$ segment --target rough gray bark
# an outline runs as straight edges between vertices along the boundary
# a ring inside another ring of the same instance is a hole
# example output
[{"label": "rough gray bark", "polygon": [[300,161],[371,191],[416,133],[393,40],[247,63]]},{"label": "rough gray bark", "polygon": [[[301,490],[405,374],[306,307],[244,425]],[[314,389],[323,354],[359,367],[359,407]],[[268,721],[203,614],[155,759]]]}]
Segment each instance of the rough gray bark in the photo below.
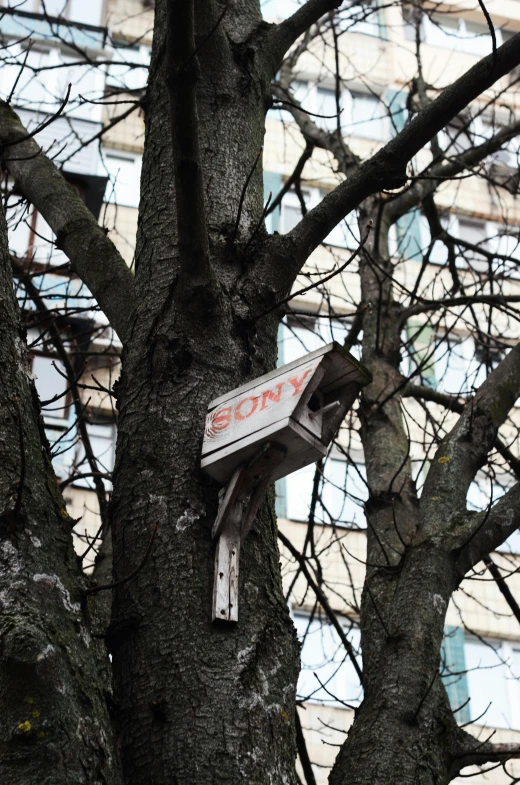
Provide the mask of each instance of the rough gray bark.
[{"label": "rough gray bark", "polygon": [[[113,621],[108,635],[113,657],[125,783],[196,785],[212,782],[295,783],[295,689],[298,672],[298,643],[282,593],[276,532],[264,505],[241,553],[239,625],[211,624],[214,545],[210,534],[217,507],[218,485],[200,473],[200,451],[208,402],[217,395],[271,369],[275,365],[278,316],[273,314],[256,324],[252,316],[274,300],[260,279],[248,274],[248,263],[239,246],[231,244],[242,190],[261,144],[270,77],[251,68],[259,55],[242,43],[259,19],[257,3],[229,7],[222,24],[200,51],[200,68],[207,77],[199,81],[197,94],[201,156],[214,287],[192,289],[187,298],[179,260],[175,203],[173,171],[164,43],[166,2],[156,3],[156,24],[146,116],[146,136],[136,268],[137,317],[124,356],[119,398],[119,430],[113,499],[111,507],[115,580],[120,579],[139,563],[156,521],[160,524],[152,555],[135,580],[115,590]],[[261,166],[257,167],[246,193],[237,237],[247,240],[262,211]],[[197,43],[204,39],[220,12],[216,3],[205,4],[204,24],[199,23]]]},{"label": "rough gray bark", "polygon": [[3,210],[0,216],[0,461],[0,697],[2,707],[0,727],[0,780],[7,785],[55,785],[69,783],[96,785],[115,785],[119,780],[118,767],[105,700],[104,653],[90,635],[90,618],[84,595],[84,586],[72,547],[71,524],[53,470],[28,361],[27,349],[12,285],[12,272],[7,246],[7,229]]}]

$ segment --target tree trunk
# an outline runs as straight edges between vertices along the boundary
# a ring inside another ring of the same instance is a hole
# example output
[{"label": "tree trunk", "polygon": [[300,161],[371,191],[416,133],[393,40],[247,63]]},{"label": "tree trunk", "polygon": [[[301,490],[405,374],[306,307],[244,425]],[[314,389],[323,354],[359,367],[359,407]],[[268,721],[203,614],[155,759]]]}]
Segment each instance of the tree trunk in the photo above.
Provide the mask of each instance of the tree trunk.
[{"label": "tree trunk", "polygon": [[[238,259],[231,243],[241,193],[261,145],[267,81],[249,75],[247,52],[234,51],[232,40],[237,28],[231,6],[220,28],[200,51],[202,79],[198,102],[211,260],[215,276],[213,289],[186,293],[178,261],[164,38],[165,2],[156,3],[156,23],[149,91],[136,272],[137,315],[124,356],[119,393],[119,430],[111,512],[116,580],[131,572],[141,561],[156,522],[160,528],[150,556],[135,579],[116,590],[109,639],[113,660],[120,723],[124,781],[130,785],[192,785],[212,783],[295,783],[295,694],[299,660],[297,639],[282,592],[272,494],[260,512],[240,556],[238,625],[211,623],[214,546],[211,539],[219,486],[200,471],[200,455],[207,404],[215,397],[275,367],[278,317],[273,315],[256,322],[250,316],[266,307],[262,280],[251,286],[246,261]],[[261,163],[247,190],[238,237],[246,237],[262,214]],[[210,12],[196,42],[200,42],[215,23]]]},{"label": "tree trunk", "polygon": [[71,524],[52,467],[49,448],[39,411],[39,404],[31,374],[24,334],[12,285],[12,274],[7,245],[7,229],[3,209],[0,215],[0,450],[0,651],[0,693],[2,700],[0,744],[0,780],[7,785],[88,785],[115,785],[119,780],[105,698],[106,683],[103,674],[106,651],[90,635],[90,619],[80,573],[72,547]]},{"label": "tree trunk", "polygon": [[420,524],[418,499],[412,477],[408,438],[401,413],[399,395],[393,394],[400,382],[400,354],[401,340],[400,307],[393,297],[393,269],[388,250],[388,228],[379,198],[365,201],[359,213],[362,230],[371,217],[375,227],[361,255],[362,303],[367,306],[363,316],[363,362],[372,373],[373,382],[362,391],[362,435],[370,497],[364,509],[367,516],[367,570],[361,608],[364,700],[357,711],[354,723],[335,763],[330,779],[331,785],[372,785],[376,783],[430,785],[450,782],[450,766],[457,744],[458,732],[438,670],[446,610],[457,581],[454,560],[450,553],[416,538]]}]

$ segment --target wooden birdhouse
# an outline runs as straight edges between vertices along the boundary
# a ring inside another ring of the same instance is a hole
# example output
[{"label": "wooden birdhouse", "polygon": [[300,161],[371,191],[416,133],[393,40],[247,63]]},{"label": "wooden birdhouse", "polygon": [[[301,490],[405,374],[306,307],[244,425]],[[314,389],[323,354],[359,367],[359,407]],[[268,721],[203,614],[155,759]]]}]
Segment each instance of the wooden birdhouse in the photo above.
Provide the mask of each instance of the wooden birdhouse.
[{"label": "wooden birdhouse", "polygon": [[250,382],[216,399],[209,404],[202,451],[201,467],[211,476],[227,486],[222,490],[219,512],[213,528],[213,537],[218,539],[215,570],[213,618],[235,622],[238,617],[237,597],[239,548],[249,530],[268,484],[322,458],[361,388],[372,380],[369,374],[341,345],[334,342]]}]

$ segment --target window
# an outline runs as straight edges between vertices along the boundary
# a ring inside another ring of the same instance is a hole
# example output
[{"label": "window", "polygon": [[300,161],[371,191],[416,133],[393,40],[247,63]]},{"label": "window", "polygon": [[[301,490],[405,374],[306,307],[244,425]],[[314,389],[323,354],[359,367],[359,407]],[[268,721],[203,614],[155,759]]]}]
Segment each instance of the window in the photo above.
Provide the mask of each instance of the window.
[{"label": "window", "polygon": [[[491,39],[488,28],[485,23],[459,18],[455,14],[441,13],[434,13],[430,15],[422,14],[420,35],[422,40],[428,44],[483,57],[491,53],[492,49]],[[407,6],[403,9],[404,31],[406,40],[415,41],[415,26],[413,22],[416,17],[414,10],[411,6]],[[513,35],[515,31],[495,28],[498,47]]]},{"label": "window", "polygon": [[282,20],[286,19],[296,12],[303,4],[305,0],[261,0],[261,10],[264,17],[272,19]]},{"label": "window", "polygon": [[[315,119],[318,125],[326,130],[333,131],[338,127],[338,108],[335,90],[322,87],[317,87],[317,94],[316,114],[323,116]],[[339,99],[339,109],[341,112],[341,93]],[[340,120],[341,123],[341,115]]]},{"label": "window", "polygon": [[[108,473],[112,471],[114,465],[115,453],[115,427],[112,422],[104,424],[91,424],[87,425],[87,429],[92,449],[97,462],[99,471]],[[83,444],[79,443],[76,457],[74,463],[75,469],[77,474],[91,473],[90,465],[86,457]],[[77,480],[74,484],[88,488],[94,488],[93,478],[83,478]],[[105,480],[105,487],[108,489],[107,481]]]},{"label": "window", "polygon": [[[319,486],[320,499],[315,509],[315,520],[320,523],[361,528],[365,526],[363,504],[367,497],[365,466],[361,460],[354,465],[348,464],[343,456],[336,455],[326,459],[324,473]],[[350,326],[348,320],[343,320],[308,317],[294,317],[283,324],[280,331],[279,348],[279,365],[287,364],[335,340],[340,344],[344,342]],[[311,464],[288,476],[277,486],[279,515],[292,520],[307,521],[312,497],[312,492],[316,466]],[[358,345],[350,352],[359,359],[360,350]]]},{"label": "window", "polygon": [[[355,248],[360,242],[359,228],[357,222],[357,214],[352,212],[332,230],[324,240],[324,244],[344,248]],[[299,222],[303,216],[300,201],[295,192],[291,191],[283,197],[281,213],[281,231],[285,233],[290,232]],[[314,207],[326,196],[327,192],[316,188],[302,189],[302,194],[308,212]]]},{"label": "window", "polygon": [[[459,217],[458,222],[458,229],[457,236],[463,241],[474,246],[486,248],[487,242],[487,230],[486,223],[482,221]],[[459,253],[458,266],[462,267],[466,267],[470,266],[473,270],[485,272],[489,269],[489,263],[487,257],[481,254],[476,250],[459,246]]]},{"label": "window", "polygon": [[[349,319],[342,320],[330,318],[321,318],[310,316],[289,318],[281,326],[279,342],[280,364],[287,364],[335,340],[341,344],[345,341],[350,326]],[[351,353],[360,360],[360,349],[358,345],[351,349]]]},{"label": "window", "polygon": [[415,42],[417,25],[419,25],[419,36],[421,41],[424,41],[424,36],[425,26],[422,20],[422,12],[418,7],[408,4],[404,4],[402,8],[402,13],[404,25],[404,36],[406,40]]},{"label": "window", "polygon": [[[347,7],[336,12],[337,29],[341,32],[345,31],[374,36],[381,36],[380,12],[377,6],[376,0],[367,0],[363,2],[352,3]],[[269,19],[284,20],[293,14],[304,4],[306,0],[261,0],[261,8],[264,18]]]},{"label": "window", "polygon": [[[289,191],[284,197],[282,202],[281,221],[281,229],[284,234],[290,232],[299,222],[303,215],[300,201],[297,195],[294,191]],[[309,191],[302,189],[301,193],[307,208],[307,210],[311,209],[309,205],[311,200],[311,195]]]},{"label": "window", "polygon": [[[326,705],[338,706],[358,706],[362,698],[362,689],[355,669],[335,629],[326,621],[316,617],[311,620],[308,616],[298,614],[293,617],[298,636],[302,643],[301,658],[302,665],[297,688],[297,699],[318,701]],[[361,665],[360,648],[360,633],[350,620],[345,620],[342,625],[348,639],[357,655],[358,661]]]},{"label": "window", "polygon": [[435,372],[436,386],[438,390],[454,395],[470,393],[473,389],[478,387],[484,381],[486,374],[485,369],[475,357],[475,344],[473,338],[469,337],[459,341],[454,337],[447,337],[438,343],[433,352],[433,359]]},{"label": "window", "polygon": [[520,650],[513,644],[508,641],[486,640],[469,637],[465,643],[465,652],[471,716],[474,722],[490,727],[520,729]]},{"label": "window", "polygon": [[340,29],[351,32],[373,36],[380,36],[382,32],[380,21],[380,11],[375,0],[368,0],[365,2],[357,3],[353,3],[346,9],[339,11]]},{"label": "window", "polygon": [[[482,472],[478,474],[470,485],[467,496],[467,505],[468,509],[479,512],[484,512],[488,509],[489,505],[498,501],[509,489],[512,485],[513,481],[510,475],[498,473],[491,479]],[[520,554],[520,529],[510,535],[505,542],[498,546],[496,550],[500,552],[512,554]]]},{"label": "window", "polygon": [[[355,137],[380,141],[385,141],[389,135],[389,120],[385,105],[378,96],[359,90],[352,90],[342,89],[339,98],[339,108],[341,112],[339,116],[341,131],[344,136]],[[291,88],[295,99],[302,105],[302,109],[322,116],[313,118],[320,127],[331,132],[336,131],[338,124],[338,106],[334,87],[300,80],[292,82]],[[283,119],[290,119],[286,112]]]},{"label": "window", "polygon": [[68,20],[89,25],[98,26],[102,23],[103,0],[70,0],[45,0],[45,4],[38,0],[37,4],[39,13],[44,13],[44,5],[47,15],[54,17],[61,17]]},{"label": "window", "polygon": [[[511,257],[508,259],[492,259],[492,271],[494,275],[500,274],[514,277],[520,275],[520,227],[503,225],[459,215],[450,214],[441,218],[441,225],[453,237],[476,247],[475,249],[467,248],[462,244],[458,247],[457,266],[461,268],[470,269],[477,273],[488,274],[490,261],[487,256],[479,252],[479,248],[485,251]],[[433,246],[429,259],[432,264],[446,265],[448,258],[447,248],[441,240],[437,240]],[[422,253],[426,255],[431,239],[429,225],[425,216],[420,215],[420,242],[422,246]],[[405,256],[400,245],[397,250]]]},{"label": "window", "polygon": [[493,269],[494,275],[502,275],[506,277],[520,277],[520,230],[518,227],[496,226],[491,228],[487,244],[490,251],[505,257],[509,257],[509,259],[494,259]]},{"label": "window", "polygon": [[[491,155],[489,159],[493,163],[515,169],[518,168],[518,156],[519,148],[517,139],[511,139],[503,145],[501,149]],[[480,144],[499,133],[502,129],[503,125],[497,122],[492,118],[485,118],[478,118],[478,122],[475,123],[476,129],[477,142]]]},{"label": "window", "polygon": [[473,146],[472,127],[471,118],[459,116],[444,128],[440,135],[440,142],[441,146],[447,154],[453,156],[465,152]]},{"label": "window", "polygon": [[350,130],[352,135],[368,139],[381,140],[386,138],[387,134],[386,129],[387,119],[384,106],[380,99],[373,95],[361,93],[351,92],[351,119]]},{"label": "window", "polygon": [[104,173],[110,174],[105,194],[105,201],[123,206],[138,207],[140,192],[141,156],[135,155],[134,156],[119,152],[105,151],[104,156]]},{"label": "window", "polygon": [[[319,498],[315,508],[315,520],[319,523],[362,528],[366,527],[363,505],[368,497],[365,466],[361,462],[351,466],[345,459],[328,457],[325,461],[323,474],[319,482]],[[307,521],[311,504],[314,477],[317,470],[316,465],[312,464],[286,476],[286,515],[288,519],[298,521]]]},{"label": "window", "polygon": [[[117,88],[123,88],[131,90],[145,87],[148,79],[148,70],[150,62],[151,52],[149,46],[137,45],[131,45],[125,42],[121,42],[113,41],[114,50],[112,57],[114,63],[109,66],[107,77],[107,85]],[[142,63],[142,67],[135,67],[135,63]]]},{"label": "window", "polygon": [[67,406],[68,401],[65,392],[69,386],[64,367],[61,362],[52,356],[34,355],[31,362],[32,371],[35,376],[35,385],[41,402],[44,403],[51,400],[55,395],[61,395],[60,399],[44,407],[42,412],[46,420],[67,420],[69,410]]}]

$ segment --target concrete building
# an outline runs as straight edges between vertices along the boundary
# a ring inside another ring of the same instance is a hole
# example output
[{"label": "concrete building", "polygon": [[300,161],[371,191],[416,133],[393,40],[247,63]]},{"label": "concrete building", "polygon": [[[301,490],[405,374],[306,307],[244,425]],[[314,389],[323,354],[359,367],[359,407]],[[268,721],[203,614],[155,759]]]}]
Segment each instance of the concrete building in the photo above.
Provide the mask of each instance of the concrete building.
[{"label": "concrete building", "polygon": [[[23,73],[12,102],[30,131],[59,106],[71,82],[71,95],[62,115],[38,136],[39,143],[60,162],[129,264],[133,263],[144,128],[139,104],[96,104],[103,95],[135,102],[145,84],[153,26],[153,3],[137,0],[47,1],[45,10],[57,18],[51,25],[37,0],[28,0],[0,20],[3,39],[14,44],[7,67],[0,69],[0,95],[8,96],[17,77],[21,57],[40,71]],[[387,141],[404,124],[407,86],[417,69],[412,8],[375,2],[349,6],[341,33],[338,59],[342,82],[338,95],[334,47],[317,40],[301,55],[293,71],[293,95],[325,130],[337,127],[338,97],[341,105],[341,131],[355,153],[364,157]],[[478,738],[520,742],[520,627],[493,581],[485,571],[456,594],[448,613],[442,670],[453,707]],[[321,615],[294,560],[282,550],[288,600],[302,641],[302,673],[297,691],[305,707],[301,716],[318,784],[323,784],[362,696],[359,682],[334,630]],[[360,647],[357,614],[363,582],[365,474],[355,413],[343,427],[319,477],[320,499],[315,509],[314,537],[331,603],[355,648]],[[119,345],[100,314],[92,311],[85,288],[59,268],[67,260],[51,246],[52,234],[39,214],[16,207],[15,193],[10,198],[11,250],[43,271],[47,302],[67,302],[69,340],[84,384],[109,388],[117,378]],[[510,194],[489,187],[484,177],[447,182],[437,197],[450,231],[470,244],[520,259],[520,205]],[[333,340],[345,341],[359,297],[359,281],[355,262],[325,286],[296,298],[280,334],[280,365]],[[429,84],[445,86],[491,50],[490,36],[479,7],[449,2],[421,22],[422,66]],[[421,383],[450,394],[468,391],[485,377],[486,367],[473,336],[454,315],[450,353],[437,344],[428,322],[419,318],[409,364],[430,356],[420,374]],[[305,147],[292,115],[280,104],[268,113],[264,153],[265,193],[276,195],[293,171]],[[279,526],[301,552],[305,540],[315,469],[312,465],[277,483]],[[55,445],[57,474],[63,478],[90,473],[74,427],[75,410],[66,399],[43,410],[50,440]],[[416,210],[401,221],[391,238],[397,279],[403,286],[414,280],[430,242],[428,223]],[[343,264],[360,242],[356,216],[349,216],[313,254],[294,291]],[[81,393],[89,415],[89,436],[102,471],[111,471],[114,458],[115,416],[109,394],[87,388]],[[71,517],[79,519],[76,529],[79,551],[99,529],[98,504],[91,477],[78,477],[63,489]],[[46,326],[36,318],[29,336],[34,342],[33,368],[41,398],[46,402],[67,388],[64,370],[40,335]],[[520,96],[513,82],[495,107],[482,98],[471,128],[475,138],[483,138],[518,114]],[[339,181],[325,151],[318,150],[302,171],[302,194],[308,209]],[[499,44],[520,29],[520,1],[503,0],[489,4]],[[423,273],[425,290],[432,296],[448,287],[445,247],[435,243]],[[291,190],[267,219],[268,231],[288,232],[301,218],[300,197]],[[513,142],[493,158],[494,172],[509,178],[518,167],[518,144]],[[512,572],[520,566],[520,538],[517,534],[493,558]],[[265,0],[262,7],[267,20],[283,19],[298,7],[296,0]],[[485,477],[473,484],[467,503],[484,510],[491,494]],[[418,434],[412,441],[419,485],[427,467],[428,453]],[[501,768],[474,777],[473,783],[507,783]],[[425,413],[412,401],[408,409],[413,434],[419,431]],[[456,124],[445,132],[457,152],[467,143]],[[502,494],[511,479],[498,471],[492,496]],[[501,336],[511,344],[518,338],[505,318]],[[514,265],[504,267],[510,292],[517,286]],[[512,592],[520,598],[520,574],[507,579]],[[75,48],[86,50],[95,66],[86,64]],[[85,144],[107,126],[100,143]],[[520,766],[510,762],[508,772],[520,777]],[[448,414],[443,427],[449,428],[456,415]],[[427,163],[429,151],[422,152],[418,163]],[[23,39],[30,32],[33,43],[29,49]],[[127,112],[126,118],[110,127],[116,117]]]}]

